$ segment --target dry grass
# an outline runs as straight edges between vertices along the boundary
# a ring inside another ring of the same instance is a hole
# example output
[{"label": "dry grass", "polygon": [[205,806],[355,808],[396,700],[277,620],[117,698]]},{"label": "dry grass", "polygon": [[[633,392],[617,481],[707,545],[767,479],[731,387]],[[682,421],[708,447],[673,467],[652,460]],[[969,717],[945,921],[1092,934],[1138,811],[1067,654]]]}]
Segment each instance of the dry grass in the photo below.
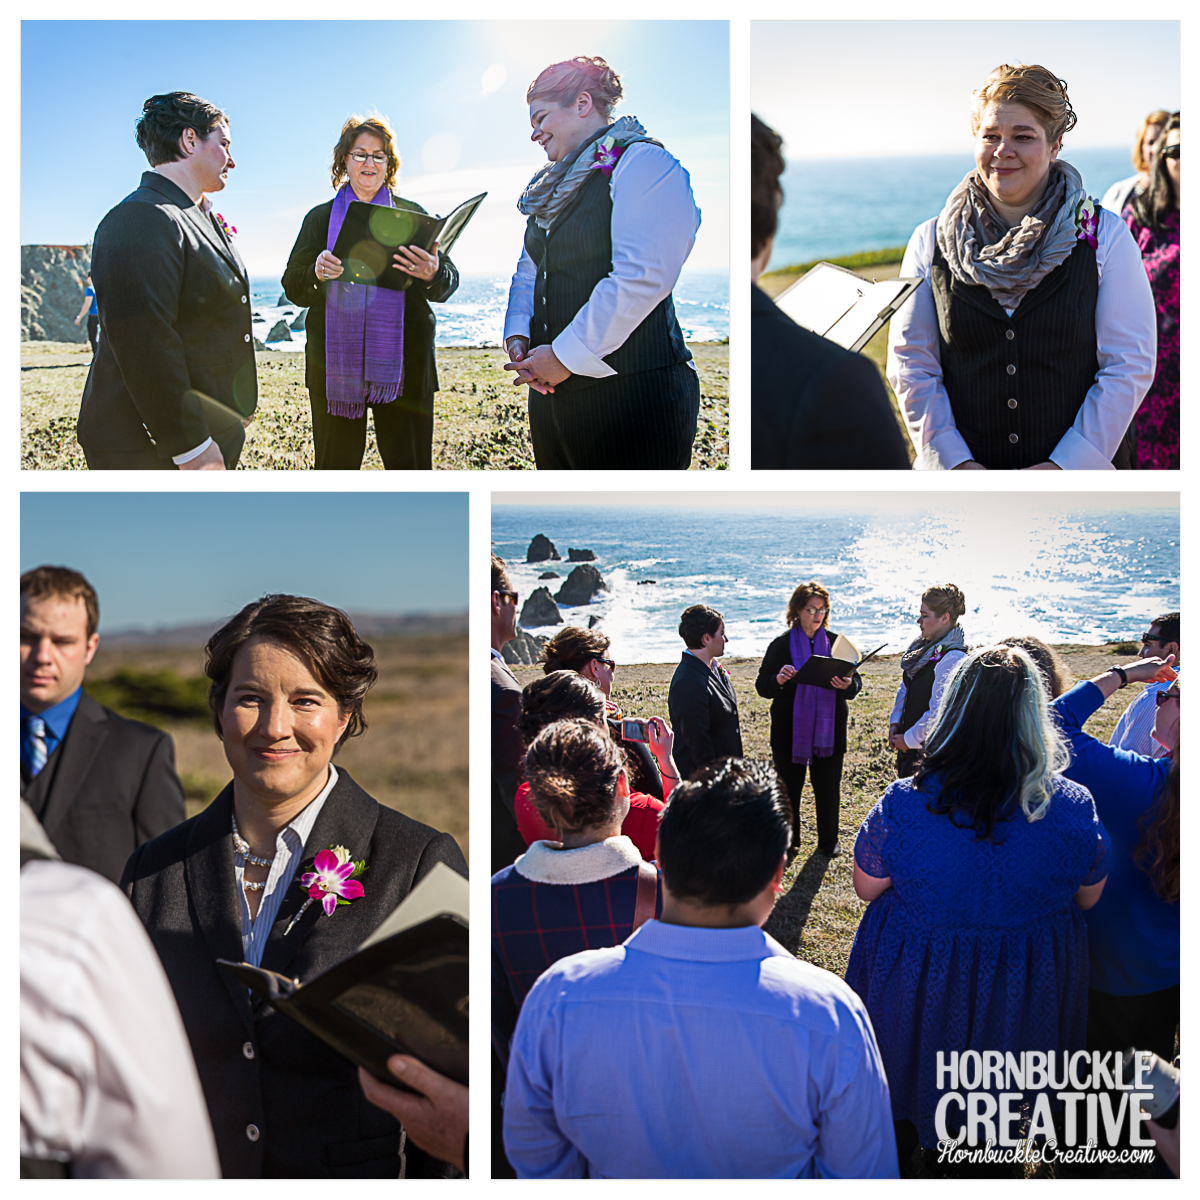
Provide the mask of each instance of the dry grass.
[{"label": "dry grass", "polygon": [[[377,801],[454,836],[469,861],[467,636],[456,634],[371,639],[379,669],[379,680],[364,705],[369,728],[361,738],[350,740],[335,759]],[[202,809],[228,782],[229,770],[219,741],[207,721],[165,725],[175,741],[178,768],[187,795],[189,817]],[[168,668],[185,677],[202,674],[201,647],[109,648],[102,647],[88,672],[99,679],[124,666],[150,671]]]},{"label": "dry grass", "polygon": [[[435,398],[434,469],[534,469],[523,390],[512,388],[509,374],[501,369],[507,357],[501,349],[439,348],[436,352],[441,389]],[[22,389],[21,393],[22,469],[87,469],[73,431],[90,362],[90,350],[68,343],[24,342],[21,348]],[[258,352],[259,409],[249,429],[238,469],[306,469],[312,466],[311,414],[304,379],[303,353]],[[701,410],[691,469],[728,469],[728,344],[698,343],[691,345],[701,381]],[[371,431],[362,469],[381,470],[383,466]]]}]

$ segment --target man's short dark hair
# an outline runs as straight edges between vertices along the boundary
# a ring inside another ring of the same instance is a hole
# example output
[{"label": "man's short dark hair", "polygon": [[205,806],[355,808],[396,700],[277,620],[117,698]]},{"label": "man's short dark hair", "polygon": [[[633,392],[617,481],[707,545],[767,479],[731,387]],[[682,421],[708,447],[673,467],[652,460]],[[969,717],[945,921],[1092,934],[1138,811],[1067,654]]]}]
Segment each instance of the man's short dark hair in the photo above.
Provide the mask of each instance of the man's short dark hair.
[{"label": "man's short dark hair", "polygon": [[752,113],[751,148],[752,172],[751,203],[752,259],[757,258],[776,231],[778,209],[782,202],[783,194],[780,179],[786,165],[782,153],[783,138]]},{"label": "man's short dark hair", "polygon": [[682,615],[678,632],[689,649],[703,649],[703,635],[715,635],[723,621],[722,614],[709,606],[698,604],[686,609]]},{"label": "man's short dark hair", "polygon": [[217,127],[228,122],[226,114],[214,105],[192,94],[184,92],[174,92],[150,97],[145,101],[142,114],[136,126],[136,140],[152,167],[182,159],[179,143],[185,130],[191,127],[202,140],[206,140]]},{"label": "man's short dark hair", "polygon": [[65,566],[40,566],[26,571],[20,578],[20,594],[34,600],[50,597],[69,600],[78,599],[84,604],[86,618],[86,635],[89,640],[97,632],[99,611],[97,594],[86,578],[79,572]]},{"label": "man's short dark hair", "polygon": [[659,865],[671,895],[712,906],[737,906],[759,895],[771,880],[787,850],[791,833],[787,806],[773,766],[765,762],[726,757],[709,764],[675,787],[661,818],[658,835]]},{"label": "man's short dark hair", "polygon": [[505,561],[493,552],[491,556],[491,592],[506,591],[511,592],[512,588],[507,574]]},{"label": "man's short dark hair", "polygon": [[1180,638],[1180,612],[1172,612],[1157,617],[1151,622],[1151,626],[1158,626],[1161,640],[1165,643],[1174,642],[1178,643]]}]

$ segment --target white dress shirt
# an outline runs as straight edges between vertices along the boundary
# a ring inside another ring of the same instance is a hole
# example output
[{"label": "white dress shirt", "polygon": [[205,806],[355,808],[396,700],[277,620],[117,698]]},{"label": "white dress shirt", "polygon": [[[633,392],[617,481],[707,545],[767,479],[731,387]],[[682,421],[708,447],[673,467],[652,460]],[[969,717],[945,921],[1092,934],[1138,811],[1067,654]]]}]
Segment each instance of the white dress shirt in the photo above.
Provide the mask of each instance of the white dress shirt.
[{"label": "white dress shirt", "polygon": [[[551,344],[556,357],[574,374],[603,379],[618,374],[601,359],[617,350],[673,288],[693,247],[701,216],[692,196],[688,172],[663,148],[645,142],[629,145],[614,166],[610,180],[613,209],[611,221],[612,271],[594,287],[589,300]],[[530,336],[534,305],[536,267],[524,248],[511,283],[503,337]]]},{"label": "white dress shirt", "polygon": [[[1100,285],[1095,314],[1098,372],[1072,425],[1049,456],[1062,469],[1113,470],[1111,460],[1154,378],[1157,334],[1154,300],[1139,249],[1126,225],[1109,210],[1101,210],[1096,258]],[[956,426],[942,377],[938,320],[931,285],[920,286],[890,322],[887,376],[903,411],[916,455],[915,470],[949,470],[973,458]],[[919,225],[909,241],[901,269],[901,275],[929,280],[934,255],[937,218]]]},{"label": "white dress shirt", "polygon": [[[1157,707],[1156,694],[1168,690],[1172,684],[1168,681],[1148,683],[1122,714],[1110,738],[1109,745],[1156,759],[1166,756],[1169,752],[1151,737],[1156,717]],[[1182,673],[1176,668],[1177,674]]]},{"label": "white dress shirt", "polygon": [[304,845],[326,800],[339,778],[336,769],[330,764],[328,782],[320,794],[277,834],[274,857],[268,875],[257,915],[252,921],[243,882],[245,862],[235,852],[235,871],[239,897],[244,961],[259,967],[275,919],[300,862]]},{"label": "white dress shirt", "polygon": [[[928,728],[938,708],[943,693],[951,673],[962,661],[964,654],[954,651],[945,654],[934,666],[934,681],[928,709],[911,728],[903,733],[902,738],[909,750],[917,750],[923,746]],[[898,723],[902,714],[907,691],[903,675],[889,720],[889,725]]]},{"label": "white dress shirt", "polygon": [[154,947],[126,897],[111,882],[85,868],[53,861],[34,861],[20,871],[20,1115],[22,1155],[71,1163],[74,1176],[94,1178],[220,1178],[219,1164],[205,1100],[173,993]]}]

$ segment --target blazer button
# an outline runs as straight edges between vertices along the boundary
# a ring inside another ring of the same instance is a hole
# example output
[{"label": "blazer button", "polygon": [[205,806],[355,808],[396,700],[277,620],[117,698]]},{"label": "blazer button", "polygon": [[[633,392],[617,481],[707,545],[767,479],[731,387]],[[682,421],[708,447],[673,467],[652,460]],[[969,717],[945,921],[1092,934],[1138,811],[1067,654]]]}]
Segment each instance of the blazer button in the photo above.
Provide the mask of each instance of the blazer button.
[{"label": "blazer button", "polygon": [[244,304],[248,303],[248,301],[247,296],[243,294],[241,298],[241,302]]},{"label": "blazer button", "polygon": [[1009,340],[1013,340],[1015,337],[1015,331],[1009,328],[1006,332],[1006,338]]},{"label": "blazer button", "polygon": [[1017,367],[1011,364],[1006,367],[1007,374],[1011,375],[1015,375]]},{"label": "blazer button", "polygon": [[249,1124],[246,1128],[246,1137],[252,1142],[259,1140],[260,1134],[257,1126],[253,1124]]},{"label": "blazer button", "polygon": [[242,1048],[242,1053],[247,1060],[253,1060],[255,1056],[255,1051],[252,1042],[245,1042]]},{"label": "blazer button", "polygon": [[248,343],[249,341],[250,343],[251,338],[249,334],[245,334],[244,337],[244,341]]},{"label": "blazer button", "polygon": [[1016,409],[1018,405],[1018,401],[1014,398],[1010,398],[1007,402],[1007,406],[1011,409]]},{"label": "blazer button", "polygon": [[1014,444],[1018,442],[1020,437],[1015,433],[1011,433],[1009,436],[1009,441]]}]

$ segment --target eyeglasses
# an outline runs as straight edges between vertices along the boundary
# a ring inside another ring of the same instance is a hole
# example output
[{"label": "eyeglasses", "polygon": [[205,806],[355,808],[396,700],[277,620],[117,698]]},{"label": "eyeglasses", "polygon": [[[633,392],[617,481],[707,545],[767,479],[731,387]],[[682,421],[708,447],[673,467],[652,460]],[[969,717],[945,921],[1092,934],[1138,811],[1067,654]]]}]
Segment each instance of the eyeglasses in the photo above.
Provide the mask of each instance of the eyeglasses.
[{"label": "eyeglasses", "polygon": [[388,156],[382,152],[378,152],[369,154],[360,150],[351,152],[349,156],[352,160],[359,164],[363,164],[369,159],[377,165],[382,166],[386,164],[388,160]]},{"label": "eyeglasses", "polygon": [[1178,702],[1180,698],[1180,691],[1167,689],[1159,692],[1155,694],[1155,699],[1156,707],[1160,707],[1169,700],[1174,700]]},{"label": "eyeglasses", "polygon": [[1180,159],[1180,143],[1166,146],[1161,151],[1163,158],[1176,159]]},{"label": "eyeglasses", "polygon": [[602,664],[609,668],[611,671],[615,671],[616,664],[614,660],[607,658],[597,656],[592,660]]},{"label": "eyeglasses", "polygon": [[519,593],[512,591],[497,590],[496,594],[502,597],[506,597],[511,598],[513,604],[516,605],[519,600]]},{"label": "eyeglasses", "polygon": [[828,612],[828,608],[819,608],[805,607],[802,611],[812,616],[819,617],[825,616]]}]

